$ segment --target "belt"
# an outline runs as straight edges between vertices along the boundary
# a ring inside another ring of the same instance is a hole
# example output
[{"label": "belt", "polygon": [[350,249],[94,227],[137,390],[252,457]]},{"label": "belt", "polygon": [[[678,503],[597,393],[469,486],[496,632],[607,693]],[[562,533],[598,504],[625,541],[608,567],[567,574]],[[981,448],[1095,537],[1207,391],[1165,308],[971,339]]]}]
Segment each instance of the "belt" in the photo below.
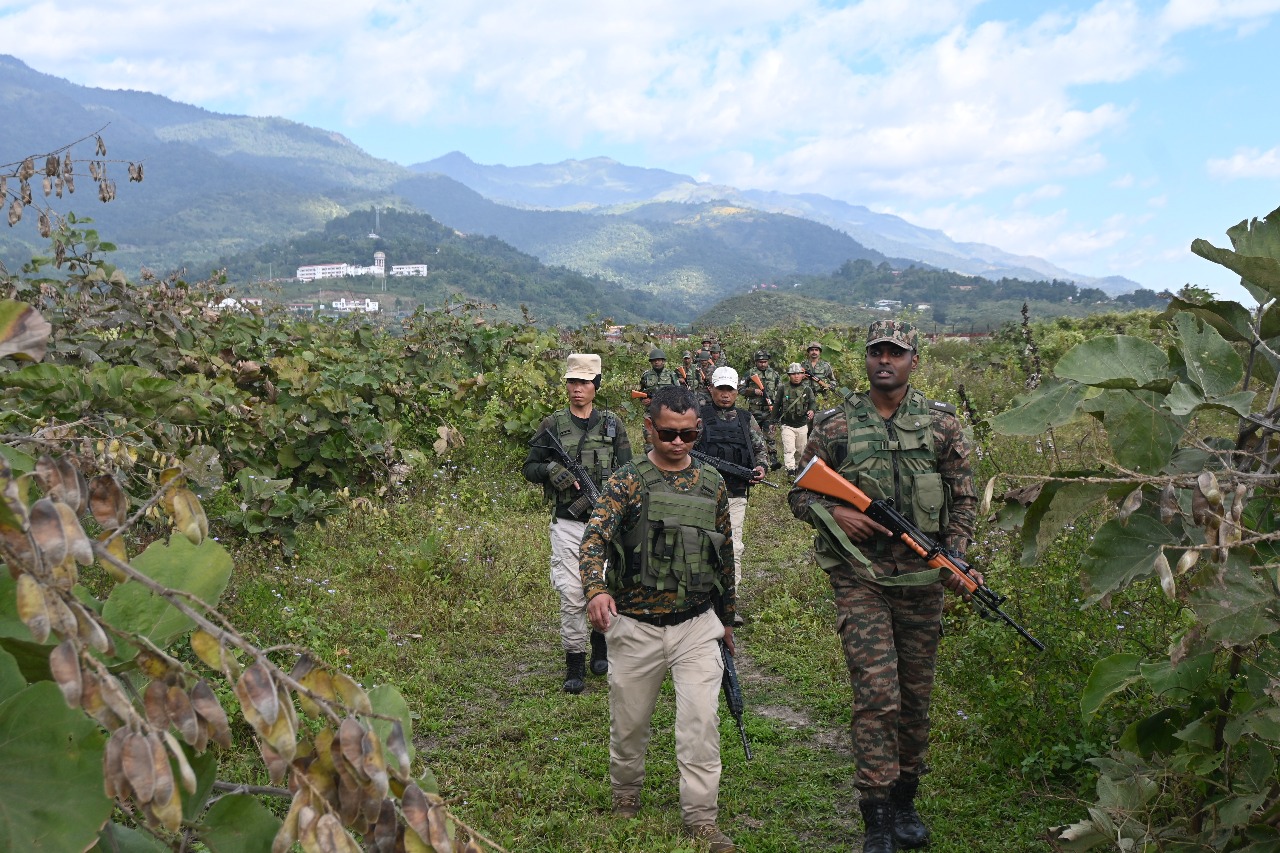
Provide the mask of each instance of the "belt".
[{"label": "belt", "polygon": [[646,624],[661,627],[668,627],[681,624],[699,616],[711,609],[711,602],[708,601],[693,609],[675,613],[656,615],[622,613],[627,617]]}]

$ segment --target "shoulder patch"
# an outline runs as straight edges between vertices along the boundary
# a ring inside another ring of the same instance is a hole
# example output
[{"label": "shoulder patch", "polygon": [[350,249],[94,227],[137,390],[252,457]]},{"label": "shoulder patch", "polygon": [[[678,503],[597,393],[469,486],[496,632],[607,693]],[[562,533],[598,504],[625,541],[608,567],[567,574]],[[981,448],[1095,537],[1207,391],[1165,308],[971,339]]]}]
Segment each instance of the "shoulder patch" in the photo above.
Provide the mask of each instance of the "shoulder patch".
[{"label": "shoulder patch", "polygon": [[929,409],[933,411],[939,411],[954,415],[957,411],[954,405],[943,401],[931,400],[926,401]]}]

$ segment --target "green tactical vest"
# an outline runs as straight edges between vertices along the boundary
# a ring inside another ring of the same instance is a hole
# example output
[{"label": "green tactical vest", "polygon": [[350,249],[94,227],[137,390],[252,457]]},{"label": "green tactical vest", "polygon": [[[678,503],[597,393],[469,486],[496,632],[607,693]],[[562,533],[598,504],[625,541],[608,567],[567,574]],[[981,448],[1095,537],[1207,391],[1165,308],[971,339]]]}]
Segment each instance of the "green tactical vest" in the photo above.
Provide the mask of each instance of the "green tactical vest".
[{"label": "green tactical vest", "polygon": [[[939,534],[946,526],[948,497],[945,485],[937,469],[930,404],[922,393],[912,389],[894,417],[887,424],[866,396],[858,396],[843,406],[848,426],[846,457],[838,468],[839,473],[873,499],[890,499],[900,513],[915,523],[926,534]],[[857,551],[851,555],[848,548],[839,547],[830,538],[839,534],[832,523],[821,525],[815,546],[819,563],[827,570],[844,562],[844,557],[854,556],[865,566],[870,564],[860,552],[865,552],[873,558],[889,553],[890,542],[882,536],[858,545]],[[924,582],[923,576],[904,583]],[[881,584],[894,579],[877,578]],[[936,571],[927,573],[936,579]]]},{"label": "green tactical vest", "polygon": [[[576,457],[598,487],[602,487],[612,474],[615,466],[614,447],[618,432],[618,422],[612,413],[602,411],[599,420],[593,428],[584,432],[566,410],[561,409],[553,415],[553,427],[560,441],[570,455]],[[557,503],[557,510],[563,509],[578,498],[573,489],[557,492],[548,483],[543,485],[546,498]]]},{"label": "green tactical vest", "polygon": [[701,471],[697,487],[689,492],[676,491],[667,482],[661,471],[645,458],[633,463],[643,482],[641,510],[637,524],[617,538],[615,548],[619,556],[620,576],[615,574],[611,587],[615,589],[637,584],[659,590],[677,590],[677,605],[683,604],[687,593],[719,589],[719,552],[726,539],[716,531],[717,497],[722,477],[713,468],[691,460]]},{"label": "green tactical vest", "polygon": [[641,379],[641,390],[648,393],[665,386],[673,386],[681,384],[679,376],[675,369],[665,366],[661,373],[651,368],[644,372]]}]

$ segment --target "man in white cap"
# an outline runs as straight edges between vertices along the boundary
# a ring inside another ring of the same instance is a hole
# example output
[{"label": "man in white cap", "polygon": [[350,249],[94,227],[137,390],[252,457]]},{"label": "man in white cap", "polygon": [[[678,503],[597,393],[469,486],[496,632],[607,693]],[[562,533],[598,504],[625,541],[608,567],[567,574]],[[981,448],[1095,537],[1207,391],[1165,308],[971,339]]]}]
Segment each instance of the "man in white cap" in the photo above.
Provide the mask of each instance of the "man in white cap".
[{"label": "man in white cap", "polygon": [[[735,406],[739,392],[739,376],[732,367],[723,366],[715,369],[711,378],[710,403],[701,405],[700,414],[703,424],[703,431],[695,446],[696,450],[755,471],[756,476],[749,480],[722,471],[729,496],[729,508],[732,525],[732,539],[735,568],[735,587],[740,588],[742,572],[743,531],[749,488],[764,479],[769,458],[766,438],[750,413]],[[735,614],[735,624],[742,624],[741,615]]]},{"label": "man in white cap", "polygon": [[[585,687],[586,654],[588,631],[585,600],[579,568],[579,546],[594,502],[586,495],[592,484],[597,492],[619,466],[631,459],[631,449],[624,425],[613,413],[595,409],[593,402],[601,382],[601,358],[598,354],[570,353],[564,376],[569,406],[545,418],[534,436],[522,472],[527,480],[543,486],[546,499],[555,505],[550,525],[551,561],[550,579],[560,598],[561,639],[566,658],[565,692],[578,695]],[[607,648],[603,633],[590,631],[591,673],[601,675],[608,671]],[[582,483],[579,478],[583,472],[593,484]]]}]

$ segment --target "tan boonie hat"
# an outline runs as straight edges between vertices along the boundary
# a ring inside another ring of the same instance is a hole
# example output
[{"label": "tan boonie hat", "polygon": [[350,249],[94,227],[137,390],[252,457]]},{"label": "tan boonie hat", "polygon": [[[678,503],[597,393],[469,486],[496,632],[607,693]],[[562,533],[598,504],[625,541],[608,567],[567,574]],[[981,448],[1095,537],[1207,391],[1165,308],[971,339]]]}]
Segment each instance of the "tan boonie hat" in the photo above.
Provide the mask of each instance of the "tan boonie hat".
[{"label": "tan boonie hat", "polygon": [[876,320],[870,326],[868,332],[867,347],[883,342],[890,342],[907,349],[917,350],[918,333],[914,326],[906,322],[894,320]]},{"label": "tan boonie hat", "polygon": [[788,366],[787,371],[788,374],[798,374],[804,372],[804,368],[798,362],[793,362]]},{"label": "tan boonie hat", "polygon": [[573,353],[568,356],[566,363],[566,372],[563,377],[565,380],[576,379],[590,381],[602,373],[601,367],[602,363],[601,358],[598,354],[580,353]]}]

